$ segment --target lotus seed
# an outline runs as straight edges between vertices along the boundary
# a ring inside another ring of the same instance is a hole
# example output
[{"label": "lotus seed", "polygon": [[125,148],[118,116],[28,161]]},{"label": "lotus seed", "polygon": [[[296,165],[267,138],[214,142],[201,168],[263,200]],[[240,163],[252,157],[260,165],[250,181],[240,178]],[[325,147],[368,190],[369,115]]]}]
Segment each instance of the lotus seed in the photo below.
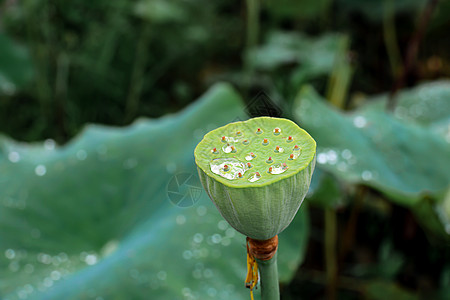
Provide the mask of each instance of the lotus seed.
[{"label": "lotus seed", "polygon": [[271,157],[270,156],[266,162],[270,164],[274,162],[273,161]]},{"label": "lotus seed", "polygon": [[279,135],[281,133],[281,129],[279,128],[275,128],[273,132],[274,132],[274,135]]},{"label": "lotus seed", "polygon": [[261,134],[262,132],[261,128],[258,128],[256,132],[256,134]]},{"label": "lotus seed", "polygon": [[289,136],[287,140],[288,143],[293,141],[293,140],[292,136]]},{"label": "lotus seed", "polygon": [[244,145],[248,145],[249,143],[249,141],[248,140],[244,140],[243,143]]},{"label": "lotus seed", "polygon": [[222,142],[226,142],[226,137],[224,136],[222,136],[222,140],[221,138]]},{"label": "lotus seed", "polygon": [[225,172],[229,171],[229,169],[228,165],[225,165],[224,164],[223,169]]},{"label": "lotus seed", "polygon": [[268,143],[269,143],[267,138],[264,138],[263,141],[263,145],[268,145]]},{"label": "lotus seed", "polygon": [[248,161],[247,166],[248,168],[252,168],[253,167],[251,163],[249,162]]},{"label": "lotus seed", "polygon": [[242,132],[241,131],[237,131],[236,133],[238,136],[242,135]]}]

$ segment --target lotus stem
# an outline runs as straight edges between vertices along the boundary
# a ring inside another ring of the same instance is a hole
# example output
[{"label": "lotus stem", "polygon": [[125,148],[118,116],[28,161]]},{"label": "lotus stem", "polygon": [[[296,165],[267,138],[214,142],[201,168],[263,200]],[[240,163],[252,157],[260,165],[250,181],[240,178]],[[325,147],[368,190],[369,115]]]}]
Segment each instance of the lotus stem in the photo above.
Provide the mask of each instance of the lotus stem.
[{"label": "lotus stem", "polygon": [[260,275],[261,291],[261,300],[280,300],[277,261],[278,235],[272,238],[267,240],[258,240],[247,238],[251,255],[256,258]]},{"label": "lotus stem", "polygon": [[261,292],[261,300],[280,300],[279,285],[277,265],[277,254],[275,254],[273,258],[268,260],[262,260],[256,259],[258,266],[260,274]]}]

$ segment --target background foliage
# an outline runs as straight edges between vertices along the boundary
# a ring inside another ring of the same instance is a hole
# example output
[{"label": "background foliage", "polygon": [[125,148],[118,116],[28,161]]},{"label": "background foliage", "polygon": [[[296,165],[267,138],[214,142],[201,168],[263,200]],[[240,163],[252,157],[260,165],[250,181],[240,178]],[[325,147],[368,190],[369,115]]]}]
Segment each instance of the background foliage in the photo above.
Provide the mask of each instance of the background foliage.
[{"label": "background foliage", "polygon": [[[403,0],[364,1],[344,0],[223,1],[189,0],[90,1],[0,0],[0,243],[0,299],[245,299],[249,296],[242,283],[245,276],[245,238],[227,226],[196,181],[192,150],[206,132],[229,122],[266,114],[290,118],[311,133],[318,143],[317,167],[309,195],[291,226],[280,235],[280,267],[282,299],[450,299],[450,81],[449,1]],[[198,201],[182,208],[169,200],[172,180],[180,180],[180,194],[199,192]],[[424,14],[436,2],[427,25],[422,22]],[[407,59],[417,40],[418,53],[414,60]],[[387,110],[391,92],[396,95],[393,109]],[[221,80],[232,84],[215,84]]]}]

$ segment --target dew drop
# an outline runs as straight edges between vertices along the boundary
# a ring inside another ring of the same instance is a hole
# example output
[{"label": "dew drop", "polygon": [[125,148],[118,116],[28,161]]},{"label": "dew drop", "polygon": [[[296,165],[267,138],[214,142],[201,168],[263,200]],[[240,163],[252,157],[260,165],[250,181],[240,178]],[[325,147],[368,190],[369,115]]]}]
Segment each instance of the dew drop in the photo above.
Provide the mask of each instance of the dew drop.
[{"label": "dew drop", "polygon": [[255,172],[249,175],[251,176],[248,177],[248,181],[253,182],[254,182],[260,179],[261,177],[260,173],[259,172]]},{"label": "dew drop", "polygon": [[371,172],[367,170],[366,170],[362,172],[362,179],[366,181],[368,181],[372,179],[373,177],[372,172]]},{"label": "dew drop", "polygon": [[44,141],[44,148],[47,150],[54,150],[55,146],[56,146],[56,142],[52,139],[48,139]]},{"label": "dew drop", "polygon": [[224,230],[228,229],[228,223],[224,220],[222,220],[218,222],[218,225],[217,225],[220,230]]},{"label": "dew drop", "polygon": [[10,259],[14,259],[16,255],[14,250],[12,249],[7,249],[5,252],[5,256],[6,258],[12,260]]},{"label": "dew drop", "polygon": [[301,153],[299,151],[295,151],[295,152],[290,154],[289,159],[289,160],[293,160],[297,159],[300,155]]},{"label": "dew drop", "polygon": [[59,271],[55,270],[51,272],[50,276],[52,280],[56,281],[60,279],[61,277],[61,273]]},{"label": "dew drop", "polygon": [[167,273],[165,271],[161,271],[157,273],[157,277],[158,279],[163,281],[166,280],[167,276]]},{"label": "dew drop", "polygon": [[344,159],[349,160],[352,156],[352,152],[348,149],[344,149],[341,154],[341,155]]},{"label": "dew drop", "polygon": [[90,254],[86,256],[85,260],[86,264],[90,265],[94,265],[96,264],[98,260],[97,256],[93,254]]},{"label": "dew drop", "polygon": [[87,152],[85,150],[81,149],[77,151],[76,156],[78,160],[85,160],[87,157]]},{"label": "dew drop", "polygon": [[366,118],[365,118],[362,116],[356,116],[353,121],[354,126],[358,128],[362,128],[366,126],[367,122]]},{"label": "dew drop", "polygon": [[12,163],[16,163],[20,161],[20,154],[17,152],[13,151],[8,154],[8,158]]},{"label": "dew drop", "polygon": [[336,151],[332,150],[328,150],[330,151],[327,151],[326,156],[327,154],[327,159],[328,163],[333,164],[335,164],[337,161],[337,155]]},{"label": "dew drop", "polygon": [[24,267],[24,271],[26,274],[30,274],[34,272],[34,266],[30,264],[26,264]]},{"label": "dew drop", "polygon": [[324,153],[319,153],[317,156],[317,162],[320,164],[326,164],[327,162],[327,155]]},{"label": "dew drop", "polygon": [[188,250],[185,250],[182,255],[184,259],[188,260],[192,258],[193,256],[192,251]]},{"label": "dew drop", "polygon": [[279,164],[272,166],[274,167],[270,167],[268,172],[271,174],[275,175],[283,173],[286,171],[287,171],[288,167],[286,163],[281,163],[283,164]]},{"label": "dew drop", "polygon": [[205,216],[207,213],[207,208],[205,206],[201,205],[196,209],[198,216],[202,217],[200,216]]},{"label": "dew drop", "polygon": [[186,217],[183,215],[178,215],[176,218],[176,223],[179,225],[183,225],[186,221]]},{"label": "dew drop", "polygon": [[46,170],[47,171],[45,166],[43,165],[38,165],[37,167],[36,165],[35,172],[37,176],[44,176],[46,174]]},{"label": "dew drop", "polygon": [[285,150],[281,147],[277,146],[276,147],[274,151],[276,153],[283,153],[284,151]]},{"label": "dew drop", "polygon": [[254,159],[255,157],[256,159],[256,155],[252,152],[250,153],[244,158],[248,161],[250,161]]},{"label": "dew drop", "polygon": [[246,170],[245,164],[239,160],[234,158],[219,158],[213,159],[210,163],[210,167],[212,172],[224,178],[231,180],[237,179],[239,173],[244,174]]},{"label": "dew drop", "polygon": [[223,237],[219,234],[218,233],[214,234],[211,238],[211,241],[215,244],[217,244],[221,242],[222,238]]},{"label": "dew drop", "polygon": [[53,286],[53,280],[51,278],[47,277],[45,278],[43,283],[45,287],[49,287]]},{"label": "dew drop", "polygon": [[193,238],[193,241],[198,244],[202,242],[204,238],[202,234],[200,233],[196,233]]},{"label": "dew drop", "polygon": [[9,265],[9,270],[13,272],[15,272],[19,271],[20,267],[19,263],[16,261],[12,261]]},{"label": "dew drop", "polygon": [[234,146],[233,146],[228,143],[222,147],[222,149],[225,153],[229,153],[233,152]]}]

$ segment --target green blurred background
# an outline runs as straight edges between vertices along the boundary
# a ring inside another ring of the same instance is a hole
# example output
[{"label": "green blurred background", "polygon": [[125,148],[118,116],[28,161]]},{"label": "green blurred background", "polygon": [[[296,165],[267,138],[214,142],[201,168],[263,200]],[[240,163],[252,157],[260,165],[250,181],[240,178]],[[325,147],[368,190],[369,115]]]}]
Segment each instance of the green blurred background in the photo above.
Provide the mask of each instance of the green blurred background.
[{"label": "green blurred background", "polygon": [[281,299],[450,299],[450,0],[248,0],[244,1],[172,0],[69,0],[0,0],[0,299],[251,299],[244,285],[246,270],[245,238],[223,220],[199,184],[192,152],[205,133],[227,123],[262,115],[287,117],[306,129],[318,141],[317,165],[309,193],[291,227],[280,234],[279,263]]}]

